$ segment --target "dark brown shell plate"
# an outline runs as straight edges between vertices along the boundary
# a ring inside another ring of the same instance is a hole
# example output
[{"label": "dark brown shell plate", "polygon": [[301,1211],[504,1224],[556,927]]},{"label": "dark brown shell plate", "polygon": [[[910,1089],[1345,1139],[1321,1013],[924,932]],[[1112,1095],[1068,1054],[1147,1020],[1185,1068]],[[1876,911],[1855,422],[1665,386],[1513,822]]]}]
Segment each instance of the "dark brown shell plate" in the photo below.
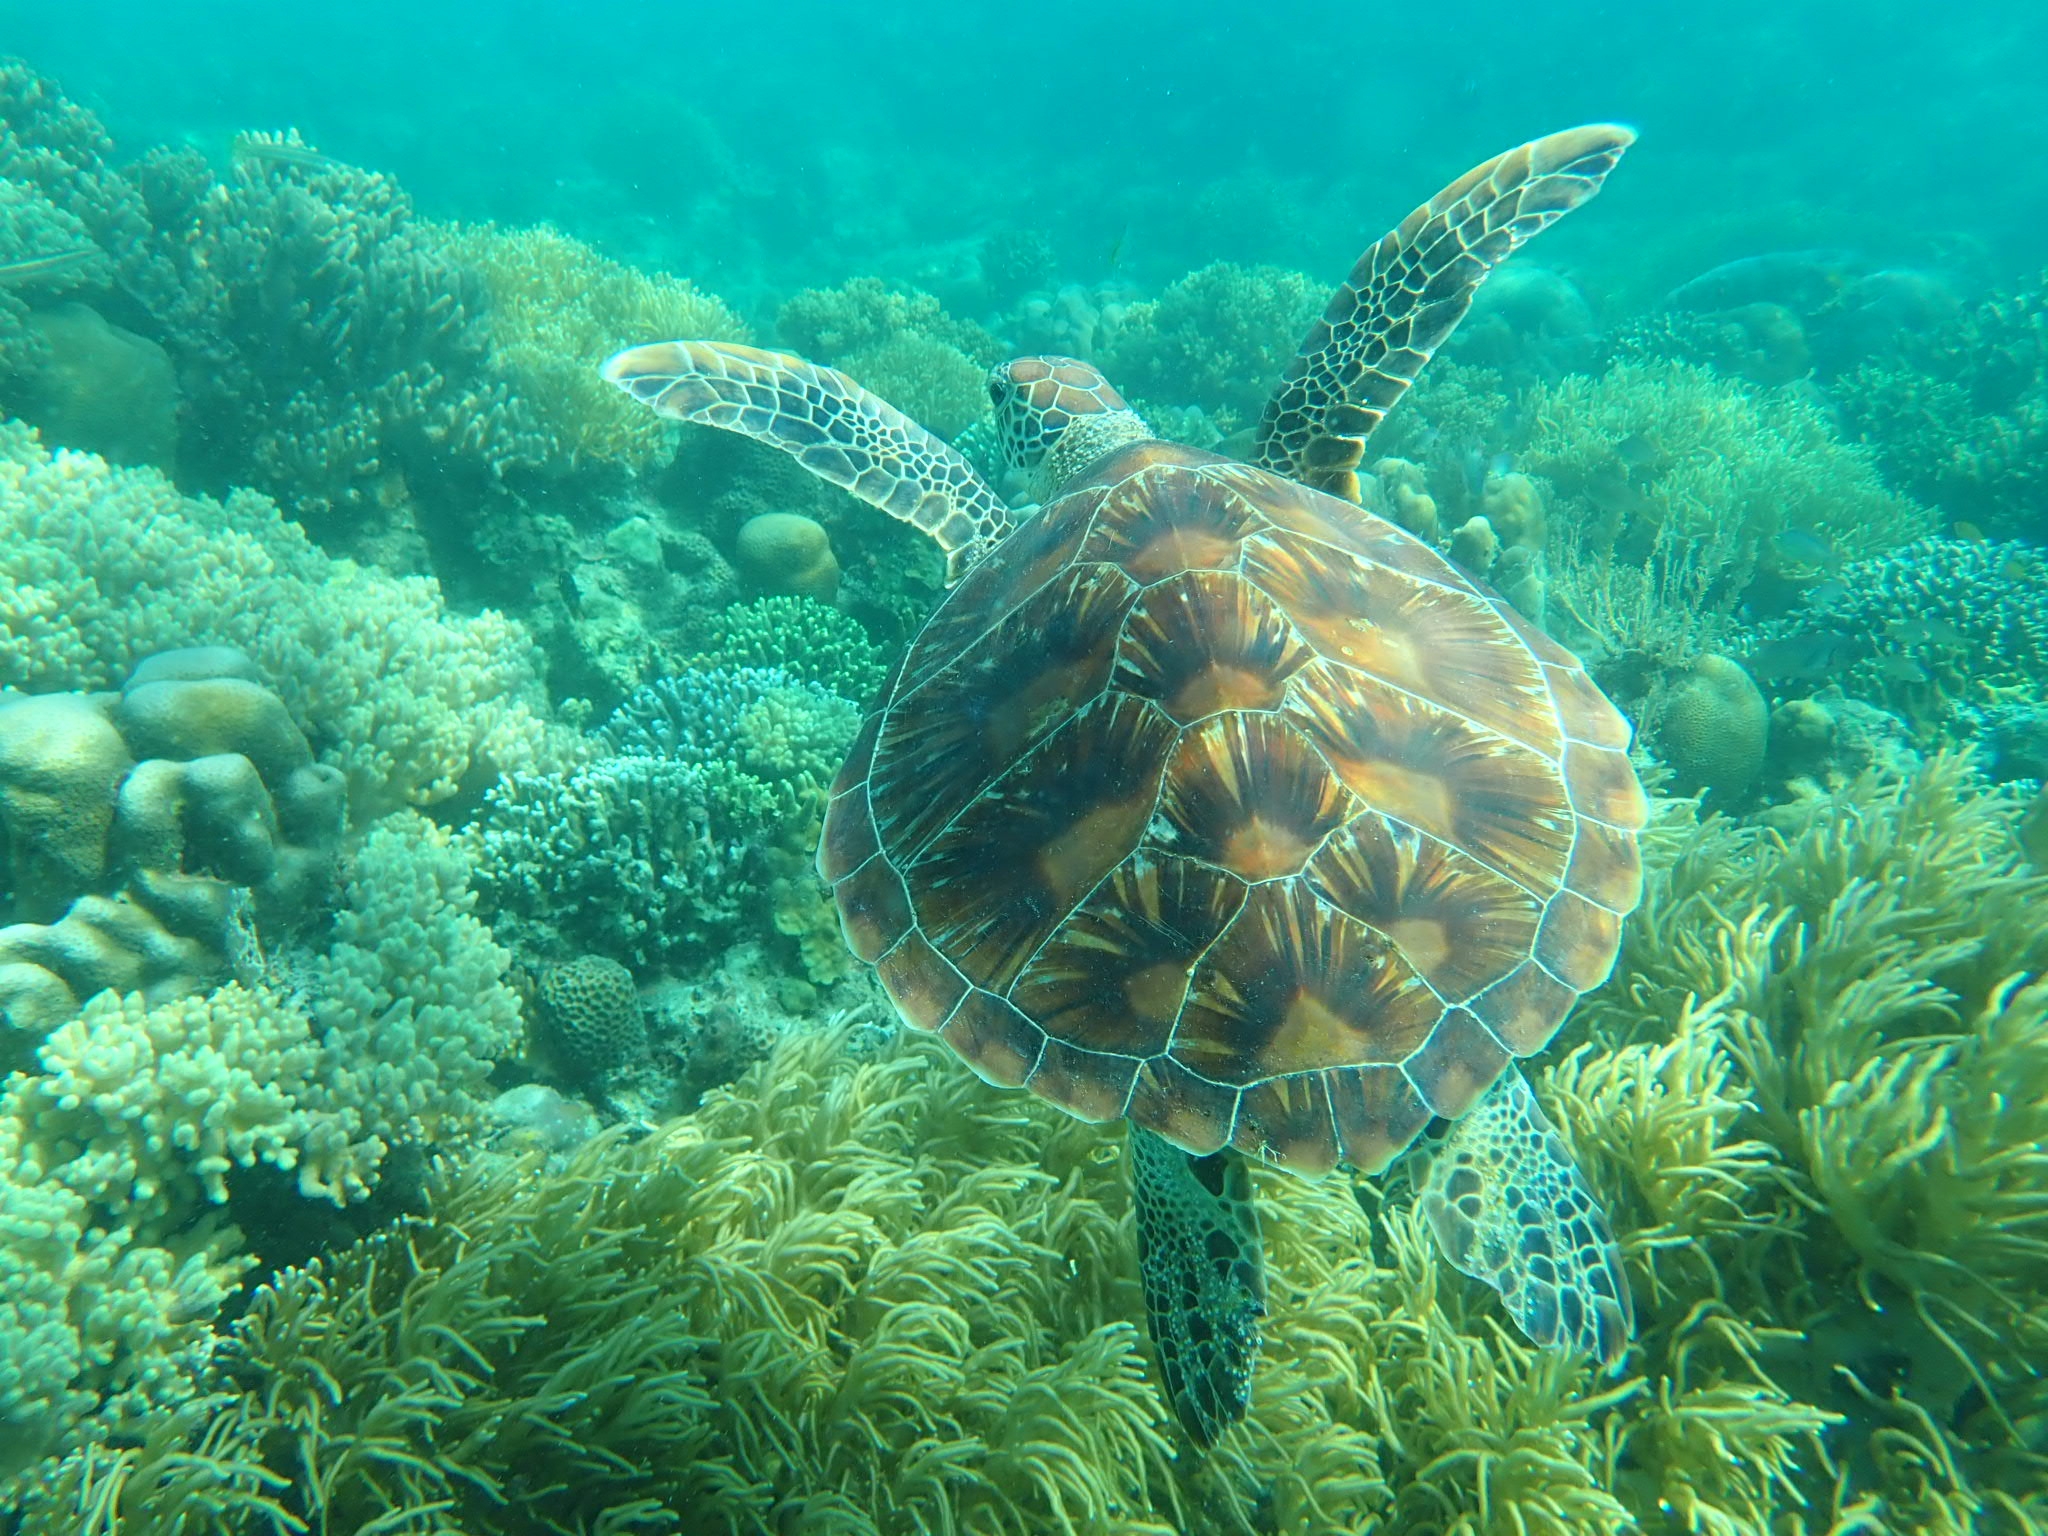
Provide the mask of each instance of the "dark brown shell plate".
[{"label": "dark brown shell plate", "polygon": [[1384,1167],[1433,1115],[1458,1116],[1512,1059],[1543,1048],[1578,995],[1605,979],[1641,884],[1635,837],[1647,808],[1625,754],[1630,729],[1569,654],[1414,537],[1354,507],[1261,470],[1151,442],[1117,453],[966,576],[920,634],[835,785],[819,855],[852,947],[877,968],[908,1024],[938,1033],[990,1081],[1025,1087],[1087,1119],[1133,1118],[1197,1153],[1227,1145],[1303,1171]]}]

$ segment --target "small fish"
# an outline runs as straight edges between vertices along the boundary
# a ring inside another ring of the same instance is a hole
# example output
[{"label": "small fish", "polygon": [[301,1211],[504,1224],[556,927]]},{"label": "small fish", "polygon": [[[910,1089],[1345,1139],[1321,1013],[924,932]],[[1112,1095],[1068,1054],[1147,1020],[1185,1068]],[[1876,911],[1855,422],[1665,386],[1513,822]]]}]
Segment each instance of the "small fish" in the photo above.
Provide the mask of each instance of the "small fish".
[{"label": "small fish", "polygon": [[1814,680],[1826,676],[1833,668],[1837,656],[1848,642],[1840,635],[1815,634],[1771,641],[1752,654],[1745,664],[1752,676],[1763,682]]},{"label": "small fish", "polygon": [[1891,656],[1880,659],[1877,665],[1878,674],[1885,680],[1916,684],[1929,682],[1930,678],[1925,669],[1910,657]]},{"label": "small fish", "polygon": [[1118,271],[1129,228],[1128,221],[1119,230],[1109,246],[1105,263],[1106,271],[1113,274]]},{"label": "small fish", "polygon": [[266,134],[245,132],[235,135],[230,144],[230,154],[233,159],[269,162],[312,171],[338,169],[340,162],[293,138],[282,138]]},{"label": "small fish", "polygon": [[25,285],[67,272],[100,254],[97,247],[87,246],[0,263],[0,287]]},{"label": "small fish", "polygon": [[1841,557],[1823,537],[1809,529],[1793,528],[1780,531],[1771,540],[1774,551],[1782,559],[1794,565],[1823,569],[1835,569],[1841,565]]},{"label": "small fish", "polygon": [[1962,632],[1953,624],[1936,616],[1888,621],[1884,627],[1888,636],[1901,644],[1931,643],[1952,646],[1961,644],[1964,639]]},{"label": "small fish", "polygon": [[1508,474],[1512,469],[1512,456],[1506,453],[1486,454],[1482,448],[1474,446],[1467,449],[1461,459],[1470,495],[1475,500],[1483,497],[1489,478]]},{"label": "small fish", "polygon": [[1965,542],[1982,543],[1987,541],[1986,535],[1980,526],[1969,520],[1957,520],[1952,525],[1950,532],[1953,538]]},{"label": "small fish", "polygon": [[1848,595],[1849,590],[1846,584],[1838,580],[1829,579],[1806,590],[1806,600],[1810,605],[1821,607],[1832,605]]},{"label": "small fish", "polygon": [[1614,448],[1615,456],[1630,473],[1654,474],[1669,466],[1671,458],[1658,440],[1648,433],[1636,432],[1618,442]]}]

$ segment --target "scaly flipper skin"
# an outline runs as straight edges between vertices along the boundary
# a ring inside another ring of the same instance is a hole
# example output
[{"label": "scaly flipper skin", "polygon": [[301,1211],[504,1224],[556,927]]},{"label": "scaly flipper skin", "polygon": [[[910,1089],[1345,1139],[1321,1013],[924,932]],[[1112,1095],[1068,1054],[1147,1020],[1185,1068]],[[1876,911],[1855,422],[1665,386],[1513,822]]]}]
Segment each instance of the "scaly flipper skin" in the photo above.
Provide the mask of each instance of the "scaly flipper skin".
[{"label": "scaly flipper skin", "polygon": [[1496,1289],[1519,1326],[1533,1342],[1589,1353],[1610,1369],[1618,1364],[1632,1335],[1634,1320],[1629,1287],[1607,1219],[1520,1072],[1511,1066],[1458,1122],[1428,1162],[1417,1204],[1450,1264]]},{"label": "scaly flipper skin", "polygon": [[812,472],[931,536],[947,554],[949,585],[998,543],[1013,525],[1009,510],[963,455],[843,374],[796,357],[733,344],[678,341],[641,346],[618,353],[604,364],[604,378],[659,414],[739,433],[780,448]]},{"label": "scaly flipper skin", "polygon": [[1543,137],[1479,165],[1412,212],[1363,256],[1307,337],[1264,411],[1253,460],[1262,467],[1355,502],[1359,499],[1356,475],[1366,440],[1471,307],[1478,285],[1521,244],[1591,197],[1634,139],[1630,129],[1594,124]]},{"label": "scaly flipper skin", "polygon": [[1129,1139],[1134,1176],[1141,1269],[1148,1317],[1169,1399],[1190,1440],[1206,1451],[1246,1413],[1259,1343],[1258,1319],[1266,1312],[1260,1238],[1248,1169],[1243,1160],[1229,1151],[1197,1159],[1134,1124]]}]

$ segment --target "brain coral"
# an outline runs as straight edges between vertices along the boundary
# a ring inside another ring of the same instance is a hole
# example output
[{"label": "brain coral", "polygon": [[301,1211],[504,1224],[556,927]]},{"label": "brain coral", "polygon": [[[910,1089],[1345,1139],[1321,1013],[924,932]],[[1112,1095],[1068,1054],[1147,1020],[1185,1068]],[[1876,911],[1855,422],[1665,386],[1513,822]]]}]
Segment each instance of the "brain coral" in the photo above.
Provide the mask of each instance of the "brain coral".
[{"label": "brain coral", "polygon": [[797,513],[770,512],[754,516],[741,526],[735,540],[735,565],[755,588],[774,595],[808,596],[829,603],[837,593],[841,572],[826,529],[812,518]]},{"label": "brain coral", "polygon": [[20,424],[0,424],[0,685],[37,693],[112,687],[151,652],[189,646],[234,645],[268,677],[321,760],[343,770],[358,814],[446,798],[466,776],[545,762],[551,753],[531,640],[519,625],[493,612],[456,618],[430,578],[396,578],[324,555],[265,496],[239,491],[222,502],[186,498],[152,469],[115,469],[91,455],[45,452]]},{"label": "brain coral", "polygon": [[647,1032],[631,974],[623,965],[602,956],[586,955],[564,964],[546,966],[537,979],[547,1052],[563,1073],[577,1080],[595,1080],[639,1058],[647,1048]]},{"label": "brain coral", "polygon": [[1709,790],[1719,803],[1740,798],[1762,770],[1770,729],[1770,709],[1762,693],[1740,664],[1719,654],[1703,655],[1656,696],[1649,713],[1648,730],[1658,754],[1677,772],[1684,788]]}]

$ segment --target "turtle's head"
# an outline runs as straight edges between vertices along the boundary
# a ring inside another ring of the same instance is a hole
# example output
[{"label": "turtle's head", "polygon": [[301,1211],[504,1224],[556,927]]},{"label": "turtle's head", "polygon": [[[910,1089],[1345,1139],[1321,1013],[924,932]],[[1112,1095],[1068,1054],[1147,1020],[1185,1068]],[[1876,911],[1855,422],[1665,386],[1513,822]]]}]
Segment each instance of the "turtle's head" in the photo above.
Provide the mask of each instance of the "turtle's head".
[{"label": "turtle's head", "polygon": [[1125,443],[1150,438],[1150,430],[1103,375],[1090,364],[1068,357],[1047,355],[1021,358],[991,369],[987,383],[1004,452],[1012,466],[1029,474],[1040,498],[1048,497],[1089,463]]}]

